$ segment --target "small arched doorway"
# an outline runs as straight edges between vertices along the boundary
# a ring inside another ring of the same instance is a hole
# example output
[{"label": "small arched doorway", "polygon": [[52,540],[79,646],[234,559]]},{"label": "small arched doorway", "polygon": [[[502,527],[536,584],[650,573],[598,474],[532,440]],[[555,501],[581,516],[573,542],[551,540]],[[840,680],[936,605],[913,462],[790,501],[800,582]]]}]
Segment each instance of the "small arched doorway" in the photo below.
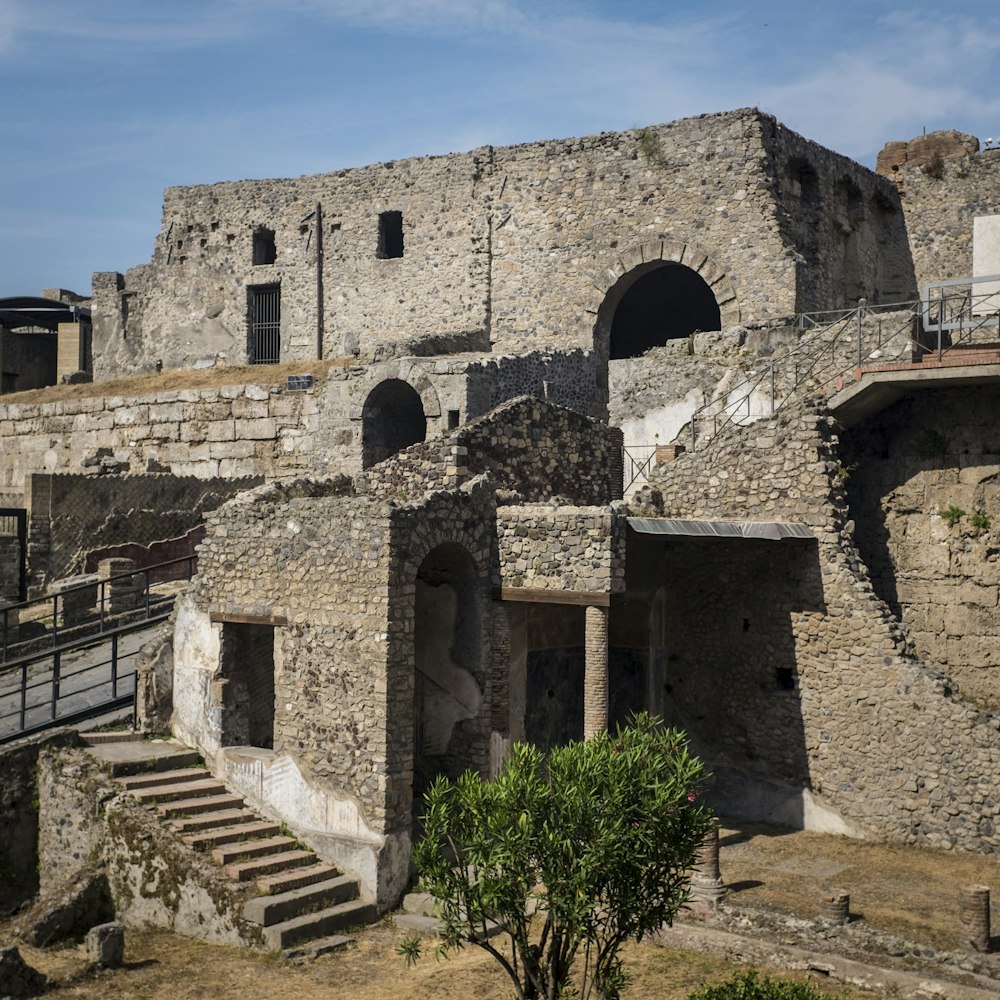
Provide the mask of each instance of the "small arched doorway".
[{"label": "small arched doorway", "polygon": [[634,269],[620,279],[609,291],[601,310],[601,320],[609,329],[609,358],[615,360],[636,357],[671,340],[685,338],[695,331],[721,330],[721,311],[714,292],[698,271],[674,261],[656,261]]},{"label": "small arched doorway", "polygon": [[445,543],[431,550],[423,560],[416,576],[414,631],[414,810],[419,816],[423,793],[437,774],[443,773],[453,777],[478,763],[476,720],[483,702],[481,680],[482,616],[480,582],[474,561],[467,550],[457,543]]},{"label": "small arched doorway", "polygon": [[363,468],[369,468],[410,445],[426,440],[427,420],[420,395],[410,384],[400,379],[387,379],[376,386],[367,397],[362,410],[362,438]]}]

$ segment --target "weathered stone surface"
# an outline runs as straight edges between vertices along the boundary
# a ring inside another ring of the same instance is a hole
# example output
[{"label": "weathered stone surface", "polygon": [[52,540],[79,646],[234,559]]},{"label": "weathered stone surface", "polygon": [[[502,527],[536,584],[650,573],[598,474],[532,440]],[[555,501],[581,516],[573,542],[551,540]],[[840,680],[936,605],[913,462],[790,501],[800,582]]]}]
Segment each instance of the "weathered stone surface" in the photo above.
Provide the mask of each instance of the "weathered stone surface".
[{"label": "weathered stone surface", "polygon": [[114,908],[107,879],[103,873],[93,870],[85,870],[64,883],[50,885],[23,916],[19,917],[16,925],[18,936],[27,943],[37,947],[42,947],[65,940],[81,940],[91,928],[114,918]]},{"label": "weathered stone surface", "polygon": [[89,961],[98,966],[112,968],[118,967],[123,963],[125,948],[125,933],[122,925],[115,922],[108,922],[92,927],[86,935],[85,944]]}]

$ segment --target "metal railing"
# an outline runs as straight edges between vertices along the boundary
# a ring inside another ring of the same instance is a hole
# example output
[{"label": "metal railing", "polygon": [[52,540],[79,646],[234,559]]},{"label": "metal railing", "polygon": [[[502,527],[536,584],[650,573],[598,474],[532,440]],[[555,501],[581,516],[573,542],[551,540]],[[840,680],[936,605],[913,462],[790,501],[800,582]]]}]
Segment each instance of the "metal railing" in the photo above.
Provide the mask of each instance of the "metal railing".
[{"label": "metal railing", "polygon": [[[193,578],[197,563],[197,555],[190,555],[69,587],[57,593],[0,608],[0,663],[8,660],[8,656],[25,654],[41,647],[55,647],[68,641],[104,633],[136,620],[150,620],[172,610],[174,594],[155,592],[153,588],[164,583]],[[131,585],[131,607],[123,607],[111,592],[127,582]],[[88,600],[91,593],[95,596],[93,603]]]},{"label": "metal railing", "polygon": [[[690,450],[709,440],[727,424],[747,422],[771,415],[803,390],[822,391],[880,355],[884,346],[910,327],[911,360],[933,352],[939,361],[946,359],[949,351],[968,347],[981,331],[996,331],[1000,340],[1000,275],[929,283],[921,299],[870,306],[862,301],[855,309],[805,314],[769,322],[768,328],[786,327],[809,332],[795,346],[759,367],[726,393],[726,397],[710,400],[693,412],[690,422]],[[904,313],[902,320],[893,321],[887,330],[883,325],[883,315]],[[992,289],[975,294],[973,285],[991,282]],[[866,323],[874,316],[876,327],[867,334],[871,339],[866,344]]]},{"label": "metal railing", "polygon": [[166,619],[170,611],[163,611],[139,622],[120,627],[91,638],[18,658],[0,665],[0,745],[57,726],[71,724],[131,706],[135,717],[136,659],[145,639],[143,634]]}]

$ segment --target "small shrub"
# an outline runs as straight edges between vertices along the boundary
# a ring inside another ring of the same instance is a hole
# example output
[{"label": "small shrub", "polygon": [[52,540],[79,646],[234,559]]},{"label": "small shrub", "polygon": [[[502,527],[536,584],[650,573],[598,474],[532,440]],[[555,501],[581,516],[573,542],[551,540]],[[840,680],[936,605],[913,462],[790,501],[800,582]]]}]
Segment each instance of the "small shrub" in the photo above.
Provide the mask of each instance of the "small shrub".
[{"label": "small shrub", "polygon": [[940,510],[938,515],[947,523],[949,527],[954,527],[967,513],[956,505],[952,505],[947,508]]},{"label": "small shrub", "polygon": [[735,974],[733,978],[723,983],[702,989],[690,994],[688,1000],[835,1000],[831,995],[817,990],[810,984],[794,980],[772,979],[768,977],[759,978],[757,971],[753,969],[746,972]]},{"label": "small shrub", "polygon": [[991,519],[988,514],[981,511],[975,511],[968,518],[969,525],[977,532],[985,532],[990,530],[991,526]]},{"label": "small shrub", "polygon": [[921,167],[922,172],[927,176],[939,180],[944,178],[945,166],[943,158],[939,152],[935,152],[929,161]]},{"label": "small shrub", "polygon": [[654,129],[646,126],[637,130],[636,134],[639,153],[649,163],[654,166],[665,167],[667,163],[660,140]]}]

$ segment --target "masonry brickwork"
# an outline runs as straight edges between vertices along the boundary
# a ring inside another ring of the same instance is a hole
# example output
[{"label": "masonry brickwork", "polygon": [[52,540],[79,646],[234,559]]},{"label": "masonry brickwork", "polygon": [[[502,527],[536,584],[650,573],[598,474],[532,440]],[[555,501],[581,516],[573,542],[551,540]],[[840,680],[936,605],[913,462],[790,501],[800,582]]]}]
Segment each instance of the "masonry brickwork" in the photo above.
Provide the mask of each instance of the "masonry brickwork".
[{"label": "masonry brickwork", "polygon": [[[745,109],[631,131],[412,159],[288,180],[244,181],[166,190],[162,226],[151,261],[122,275],[95,274],[93,307],[96,376],[213,363],[245,363],[248,351],[248,288],[281,286],[281,360],[347,356],[371,360],[404,354],[441,354],[464,350],[520,353],[540,347],[595,349],[606,355],[609,318],[604,300],[618,296],[636,275],[662,261],[683,263],[705,278],[721,307],[723,326],[803,310],[852,305],[861,296],[884,301],[912,292],[906,241],[894,186],[854,163],[796,135],[756,109]],[[380,226],[389,212],[401,213],[402,256],[388,256],[379,242]],[[255,264],[254,235],[274,238],[274,262]]]},{"label": "masonry brickwork", "polygon": [[[995,426],[1000,394],[995,387],[923,391],[909,396],[842,435],[849,507],[859,549],[871,571],[874,588],[904,625],[923,662],[945,673],[965,698],[989,711],[1000,711],[996,673],[1000,663],[1000,558],[997,539],[1000,526],[1000,441]],[[959,511],[953,524],[941,515],[948,510]]]},{"label": "masonry brickwork", "polygon": [[[943,676],[915,659],[895,619],[876,593],[855,542],[855,530],[846,501],[837,428],[820,407],[795,408],[751,428],[727,430],[703,453],[682,456],[654,472],[656,485],[637,495],[635,509],[664,516],[792,521],[808,525],[817,537],[814,553],[799,555],[797,572],[809,571],[810,585],[789,594],[779,566],[773,566],[774,580],[746,564],[719,577],[728,610],[764,591],[771,592],[765,617],[780,618],[787,640],[765,654],[764,670],[792,666],[794,652],[796,711],[801,713],[800,729],[776,725],[751,737],[753,761],[735,752],[740,740],[728,741],[730,761],[747,772],[788,773],[788,740],[801,740],[798,781],[859,831],[908,843],[986,851],[996,850],[1000,809],[990,777],[1000,761],[1000,723],[954,696]],[[745,686],[737,724],[774,714],[775,681],[763,676],[755,692]],[[686,604],[688,629],[696,621],[708,635],[726,630],[729,611],[713,624],[697,611],[703,604],[696,592]],[[730,684],[734,660],[727,657],[698,667],[716,680],[716,691]]]}]

